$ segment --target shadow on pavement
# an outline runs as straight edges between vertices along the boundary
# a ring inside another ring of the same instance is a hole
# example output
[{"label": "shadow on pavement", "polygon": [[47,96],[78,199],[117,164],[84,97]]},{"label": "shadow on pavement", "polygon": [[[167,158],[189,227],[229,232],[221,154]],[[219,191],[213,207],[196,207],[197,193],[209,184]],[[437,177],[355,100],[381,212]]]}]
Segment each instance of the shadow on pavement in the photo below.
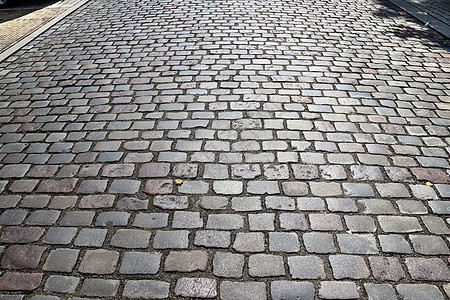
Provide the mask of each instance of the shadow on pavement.
[{"label": "shadow on pavement", "polygon": [[[382,18],[390,18],[396,21],[386,32],[387,35],[394,35],[399,38],[412,40],[416,39],[429,46],[435,47],[438,46],[450,51],[450,40],[425,24],[421,21],[387,0],[375,0],[379,6],[377,11],[375,12],[375,16]],[[420,2],[425,7],[428,5],[433,5],[433,0],[424,0]]]},{"label": "shadow on pavement", "polygon": [[5,7],[0,9],[0,23],[2,23],[22,17],[33,12],[51,5],[60,1],[61,0],[10,0],[12,2]]}]

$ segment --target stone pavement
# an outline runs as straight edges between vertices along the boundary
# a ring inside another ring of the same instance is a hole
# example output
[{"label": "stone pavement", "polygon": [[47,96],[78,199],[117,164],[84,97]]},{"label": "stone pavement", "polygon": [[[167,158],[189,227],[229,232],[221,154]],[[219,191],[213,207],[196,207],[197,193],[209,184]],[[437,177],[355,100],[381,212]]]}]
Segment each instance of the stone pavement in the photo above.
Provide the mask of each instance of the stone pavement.
[{"label": "stone pavement", "polygon": [[450,292],[449,250],[450,192],[450,56],[448,40],[425,29],[407,16],[381,14],[383,2],[368,0],[242,1],[198,0],[158,1],[92,0],[0,64],[0,225],[1,260],[0,299],[156,299],[211,298],[227,300],[294,299],[446,299]]}]

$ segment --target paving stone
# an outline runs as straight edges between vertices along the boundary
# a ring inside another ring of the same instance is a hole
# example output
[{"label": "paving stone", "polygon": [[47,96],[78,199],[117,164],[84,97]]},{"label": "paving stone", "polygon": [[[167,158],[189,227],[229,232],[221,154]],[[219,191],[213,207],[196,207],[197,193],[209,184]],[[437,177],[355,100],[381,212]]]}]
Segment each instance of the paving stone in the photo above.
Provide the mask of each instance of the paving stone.
[{"label": "paving stone", "polygon": [[435,191],[434,191],[432,187],[424,185],[409,185],[414,197],[423,200],[431,200],[438,199],[438,198]]},{"label": "paving stone", "polygon": [[446,224],[445,224],[444,220],[438,217],[434,216],[421,216],[422,220],[428,230],[433,234],[450,234],[450,230]]},{"label": "paving stone", "polygon": [[303,197],[301,198],[297,198],[297,205],[299,210],[306,211],[320,211],[325,210],[325,205],[324,201],[320,198],[309,198]]},{"label": "paving stone", "polygon": [[184,297],[205,298],[215,298],[217,295],[217,291],[216,287],[217,285],[216,280],[212,279],[202,278],[181,278],[177,280],[175,291],[175,295]]},{"label": "paving stone", "polygon": [[118,200],[117,202],[116,207],[118,210],[144,210],[148,208],[149,200],[145,199],[140,199],[133,197],[125,197]]},{"label": "paving stone", "polygon": [[304,214],[298,213],[281,213],[279,216],[279,220],[281,229],[286,230],[307,230],[308,228],[308,224]]},{"label": "paving stone", "polygon": [[343,230],[343,228],[341,220],[339,215],[335,214],[309,214],[309,217],[311,225],[311,229],[316,230],[322,231]]},{"label": "paving stone", "polygon": [[11,226],[5,228],[2,232],[2,234],[0,238],[0,242],[5,243],[30,243],[38,241],[43,234],[45,230],[39,227],[15,227]]},{"label": "paving stone", "polygon": [[170,283],[162,281],[150,280],[130,280],[126,282],[123,292],[123,296],[129,298],[148,299],[152,298],[159,299],[163,299],[168,298],[169,295]]},{"label": "paving stone", "polygon": [[[114,194],[134,194],[138,192],[141,185],[141,181],[137,180],[114,180],[111,184],[109,188],[108,192]],[[146,183],[145,191],[147,194],[147,185]]]},{"label": "paving stone", "polygon": [[295,201],[294,199],[289,197],[275,196],[267,196],[266,199],[266,206],[268,209],[283,210],[295,210]]},{"label": "paving stone", "polygon": [[235,178],[240,179],[238,178],[247,179],[254,179],[262,174],[260,166],[256,164],[240,164],[238,165],[233,165],[231,166],[231,170],[232,178]]},{"label": "paving stone", "polygon": [[347,226],[348,229],[352,232],[375,232],[376,228],[375,223],[373,218],[369,216],[344,216],[345,222]]},{"label": "paving stone", "polygon": [[179,252],[175,251],[171,251],[167,257],[165,261],[164,268],[165,271],[170,272],[176,271],[177,272],[188,272],[201,271],[205,271],[207,266],[208,260],[208,254],[206,251],[196,250],[191,251],[185,251]]},{"label": "paving stone", "polygon": [[105,208],[112,207],[115,199],[115,195],[108,195],[102,194],[104,195],[93,195],[83,196],[80,201],[78,205],[79,208],[87,208],[85,209],[94,208]]},{"label": "paving stone", "polygon": [[408,257],[405,260],[408,270],[412,278],[416,280],[435,281],[448,281],[450,277],[450,272],[448,267],[441,259],[437,258]]},{"label": "paving stone", "polygon": [[260,232],[253,232],[247,233],[243,232],[241,233],[237,233],[236,236],[235,240],[233,244],[233,249],[239,252],[263,252],[265,248],[264,234]]},{"label": "paving stone", "polygon": [[401,279],[405,277],[405,273],[404,273],[400,262],[397,258],[393,257],[380,257],[370,256],[369,261],[370,266],[373,275],[376,280],[384,281],[386,280],[398,282]]},{"label": "paving stone", "polygon": [[262,210],[262,208],[261,197],[233,197],[231,203],[231,208],[235,211],[258,211]]},{"label": "paving stone", "polygon": [[447,201],[429,201],[428,204],[434,213],[440,215],[446,215],[450,213],[450,203]]},{"label": "paving stone", "polygon": [[358,234],[360,235],[352,234],[337,234],[337,240],[342,253],[357,254],[377,254],[378,250],[376,245],[375,236],[368,234]]},{"label": "paving stone", "polygon": [[307,183],[301,182],[294,182],[288,181],[290,182],[282,182],[282,189],[284,193],[288,196],[303,196],[308,194],[308,187]]},{"label": "paving stone", "polygon": [[375,215],[384,214],[396,214],[397,212],[393,205],[391,201],[387,200],[379,199],[365,199],[361,200],[358,200],[358,203],[362,205],[364,208],[363,213],[366,214],[377,214]]},{"label": "paving stone", "polygon": [[60,298],[56,296],[42,295],[36,295],[29,299],[36,300],[60,300]]},{"label": "paving stone", "polygon": [[450,184],[437,184],[435,185],[440,195],[445,198],[450,198]]},{"label": "paving stone", "polygon": [[130,218],[130,214],[126,212],[103,212],[98,215],[95,224],[97,226],[127,226],[129,218]]},{"label": "paving stone", "polygon": [[450,252],[445,242],[442,238],[437,236],[415,235],[410,235],[409,238],[412,244],[415,251],[420,254],[429,255],[448,255]]},{"label": "paving stone", "polygon": [[52,292],[59,293],[73,294],[75,291],[80,281],[80,278],[71,276],[52,275],[50,276],[49,276],[46,282],[44,290]]},{"label": "paving stone", "polygon": [[214,192],[218,194],[229,195],[237,195],[242,193],[243,191],[243,183],[239,181],[236,181],[224,180],[222,181],[214,181],[213,184],[213,188]]},{"label": "paving stone", "polygon": [[226,231],[208,230],[200,230],[195,232],[194,245],[199,246],[217,248],[228,248],[231,242],[231,236],[230,232]]},{"label": "paving stone", "polygon": [[197,177],[198,169],[198,164],[175,164],[173,168],[172,174],[174,177],[181,178],[187,178],[191,179]]},{"label": "paving stone", "polygon": [[434,183],[450,183],[450,176],[443,171],[443,170],[432,168],[411,168],[411,170],[416,179],[420,181],[422,180],[424,181],[428,181]]},{"label": "paving stone", "polygon": [[32,269],[37,268],[40,261],[42,255],[47,248],[42,246],[32,245],[11,245],[6,251],[3,255],[1,261],[1,267],[8,269]]},{"label": "paving stone", "polygon": [[95,250],[87,250],[79,266],[78,270],[80,273],[97,274],[111,274],[115,271],[119,257],[119,253],[114,251],[107,250],[101,249],[97,249]]},{"label": "paving stone", "polygon": [[249,257],[249,263],[248,261],[249,269],[249,275],[252,277],[264,277],[281,276],[285,275],[285,272],[283,258],[280,256],[265,254],[254,254]]},{"label": "paving stone", "polygon": [[290,300],[299,299],[310,300],[314,299],[315,290],[313,284],[309,282],[298,282],[281,280],[279,281],[275,281],[271,282],[271,296],[273,300]]},{"label": "paving stone", "polygon": [[67,178],[69,179],[53,180],[45,180],[41,181],[36,191],[39,193],[68,193],[73,191],[78,180],[77,178]]},{"label": "paving stone", "polygon": [[75,228],[63,227],[53,227],[49,228],[42,241],[45,244],[59,244],[66,245],[70,243],[75,235],[77,231],[77,229]]},{"label": "paving stone", "polygon": [[261,213],[259,214],[249,214],[248,217],[249,226],[251,231],[273,231],[274,229],[275,214],[273,213]]},{"label": "paving stone", "polygon": [[[192,195],[193,194],[207,194],[209,190],[209,185],[207,182],[201,181],[184,181],[182,185],[178,187],[178,189],[179,193]],[[171,192],[166,192],[169,193]]]},{"label": "paving stone", "polygon": [[189,200],[187,196],[180,196],[167,195],[163,196],[155,196],[154,198],[153,205],[163,209],[187,209],[189,205]]},{"label": "paving stone", "polygon": [[136,252],[125,252],[119,272],[122,274],[155,274],[159,271],[161,259],[162,254],[158,253]]},{"label": "paving stone", "polygon": [[271,195],[273,194],[277,194],[281,191],[279,189],[278,182],[274,181],[251,181],[247,183],[247,192],[251,194],[262,195],[267,194]]},{"label": "paving stone", "polygon": [[25,222],[28,225],[41,225],[43,226],[48,225],[52,225],[56,222],[59,217],[60,213],[60,211],[54,210],[38,210],[34,211],[30,214]]},{"label": "paving stone", "polygon": [[168,163],[145,163],[143,164],[142,164],[138,172],[138,177],[143,178],[149,178],[166,177],[168,174],[170,170],[170,164]]},{"label": "paving stone", "polygon": [[8,272],[3,274],[0,278],[0,290],[7,291],[32,291],[39,287],[44,273],[26,273]]},{"label": "paving stone", "polygon": [[333,212],[358,212],[358,207],[357,207],[355,202],[353,199],[343,198],[327,198],[326,201],[329,210]]},{"label": "paving stone", "polygon": [[359,299],[360,297],[357,288],[356,284],[354,282],[336,281],[322,281],[321,286],[319,290],[319,297],[326,299]]},{"label": "paving stone", "polygon": [[306,250],[310,253],[333,253],[337,252],[337,248],[335,247],[332,234],[328,233],[310,232],[303,234],[303,241],[305,245]]},{"label": "paving stone", "polygon": [[352,197],[371,197],[375,196],[374,192],[372,188],[369,184],[357,183],[343,183],[342,186],[345,195]]},{"label": "paving stone", "polygon": [[266,286],[265,282],[237,282],[223,281],[220,285],[220,296],[222,300],[233,300],[237,299],[244,300],[262,300],[267,299]]},{"label": "paving stone", "polygon": [[288,261],[289,271],[293,279],[322,279],[326,278],[323,262],[319,257],[315,256],[289,256]]},{"label": "paving stone", "polygon": [[406,233],[422,231],[422,227],[420,225],[416,217],[393,216],[379,216],[378,221],[380,225],[382,230],[385,232],[402,233]]},{"label": "paving stone", "polygon": [[228,204],[228,200],[226,197],[218,196],[202,196],[198,202],[198,205],[202,208],[208,210],[223,210],[227,208]]},{"label": "paving stone", "polygon": [[355,180],[372,181],[380,181],[384,179],[384,177],[382,174],[380,167],[365,166],[355,165],[354,165],[350,167],[350,168],[352,176]]},{"label": "paving stone", "polygon": [[21,196],[17,195],[2,195],[4,196],[0,196],[0,208],[4,209],[8,208],[12,208],[16,207],[16,206],[22,198]]},{"label": "paving stone", "polygon": [[228,179],[229,177],[228,167],[226,165],[220,164],[205,164],[204,169],[203,178],[208,179]]},{"label": "paving stone", "polygon": [[95,214],[95,212],[91,211],[68,211],[61,219],[59,223],[62,226],[87,226],[91,225],[93,219]]},{"label": "paving stone", "polygon": [[288,253],[297,252],[300,250],[300,245],[297,234],[295,233],[272,232],[270,232],[269,235],[269,250],[275,252],[284,252]]},{"label": "paving stone", "polygon": [[444,299],[444,297],[437,287],[438,286],[426,284],[400,284],[396,287],[399,294],[403,299],[408,300],[437,300]]},{"label": "paving stone", "polygon": [[75,247],[76,246],[93,247],[101,247],[103,244],[106,237],[107,231],[107,229],[82,228],[74,242]]},{"label": "paving stone", "polygon": [[332,268],[333,274],[334,279],[362,279],[370,277],[370,272],[363,258],[364,257],[349,255],[330,255],[329,260]]},{"label": "paving stone", "polygon": [[393,299],[397,299],[396,293],[395,290],[392,285],[386,284],[382,284],[366,283],[365,282],[364,287],[368,296],[370,300],[376,300]]},{"label": "paving stone", "polygon": [[337,183],[317,182],[310,182],[309,184],[311,191],[314,196],[324,197],[333,196],[338,196],[342,195],[342,190],[340,186],[341,185]]},{"label": "paving stone", "polygon": [[347,175],[345,170],[343,166],[336,165],[327,165],[319,167],[322,178],[326,179],[327,180],[340,180],[347,179]]},{"label": "paving stone", "polygon": [[59,249],[52,250],[48,256],[45,263],[42,268],[42,269],[46,271],[62,272],[71,273],[77,261],[80,251],[75,249],[61,248],[57,248]]},{"label": "paving stone", "polygon": [[53,197],[48,207],[48,208],[53,209],[65,209],[74,207],[78,199],[78,197],[76,196],[57,196]]},{"label": "paving stone", "polygon": [[410,245],[409,244],[401,235],[392,234],[390,235],[378,235],[378,239],[379,239],[382,252],[391,253],[412,253],[412,250]]},{"label": "paving stone", "polygon": [[48,195],[26,195],[22,200],[19,206],[25,208],[43,208],[47,205],[50,200],[51,197]]},{"label": "paving stone", "polygon": [[133,224],[133,226],[143,228],[163,228],[167,226],[168,224],[168,220],[169,214],[165,213],[138,213],[135,217]]},{"label": "paving stone", "polygon": [[231,230],[239,229],[243,227],[244,223],[243,217],[239,215],[235,214],[210,214],[207,221],[206,228],[208,229]]},{"label": "paving stone", "polygon": [[410,197],[410,194],[407,189],[405,185],[398,183],[376,183],[375,185],[377,189],[381,196],[381,197],[388,198],[405,198]]},{"label": "paving stone", "polygon": [[396,201],[400,211],[403,214],[413,214],[411,215],[427,214],[428,212],[427,208],[426,207],[421,201],[405,200],[400,200]]},{"label": "paving stone", "polygon": [[111,246],[122,248],[147,248],[149,243],[151,233],[145,230],[131,229],[118,229],[111,239]]},{"label": "paving stone", "polygon": [[225,252],[216,252],[213,259],[213,274],[219,277],[234,278],[238,278],[242,277],[243,273],[244,261],[244,255]]},{"label": "paving stone", "polygon": [[83,283],[79,293],[84,296],[105,297],[112,297],[116,295],[118,290],[120,281],[118,280],[104,279],[92,278],[88,278],[83,281]]},{"label": "paving stone", "polygon": [[30,168],[31,164],[12,164],[10,165],[5,165],[0,171],[0,178],[23,178]]},{"label": "paving stone", "polygon": [[188,235],[189,237],[189,232],[185,230],[171,231],[164,231],[158,230],[154,236],[153,249],[168,249],[173,248],[184,249],[188,248],[189,242]]},{"label": "paving stone", "polygon": [[77,190],[78,193],[84,194],[88,194],[103,193],[106,189],[108,182],[107,180],[83,180],[80,184]]},{"label": "paving stone", "polygon": [[28,214],[28,212],[24,210],[15,210],[9,209],[11,210],[5,210],[0,216],[0,224],[3,225],[18,225],[22,223],[25,219]]}]

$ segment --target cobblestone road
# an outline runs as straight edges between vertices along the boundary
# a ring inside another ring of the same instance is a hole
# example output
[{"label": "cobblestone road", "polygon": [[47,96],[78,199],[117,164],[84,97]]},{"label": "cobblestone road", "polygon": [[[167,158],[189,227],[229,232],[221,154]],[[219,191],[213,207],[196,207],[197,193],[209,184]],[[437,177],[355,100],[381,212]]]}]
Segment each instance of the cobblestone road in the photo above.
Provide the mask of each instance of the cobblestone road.
[{"label": "cobblestone road", "polygon": [[226,300],[295,299],[446,299],[450,291],[449,250],[450,54],[447,41],[381,2],[369,0],[335,1],[315,0],[231,1],[189,0],[173,1],[92,1],[0,64],[0,187],[1,299],[33,299],[142,298],[213,298]]}]

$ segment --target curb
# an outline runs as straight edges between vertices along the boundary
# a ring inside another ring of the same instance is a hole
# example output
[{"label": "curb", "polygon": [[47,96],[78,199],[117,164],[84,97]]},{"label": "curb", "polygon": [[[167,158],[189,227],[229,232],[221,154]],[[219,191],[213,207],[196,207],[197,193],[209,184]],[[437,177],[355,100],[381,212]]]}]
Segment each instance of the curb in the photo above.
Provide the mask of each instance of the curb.
[{"label": "curb", "polygon": [[45,24],[44,25],[14,44],[1,53],[0,54],[0,63],[6,59],[27,44],[33,40],[41,34],[53,26],[73,12],[89,1],[90,0],[81,0],[71,7]]}]

